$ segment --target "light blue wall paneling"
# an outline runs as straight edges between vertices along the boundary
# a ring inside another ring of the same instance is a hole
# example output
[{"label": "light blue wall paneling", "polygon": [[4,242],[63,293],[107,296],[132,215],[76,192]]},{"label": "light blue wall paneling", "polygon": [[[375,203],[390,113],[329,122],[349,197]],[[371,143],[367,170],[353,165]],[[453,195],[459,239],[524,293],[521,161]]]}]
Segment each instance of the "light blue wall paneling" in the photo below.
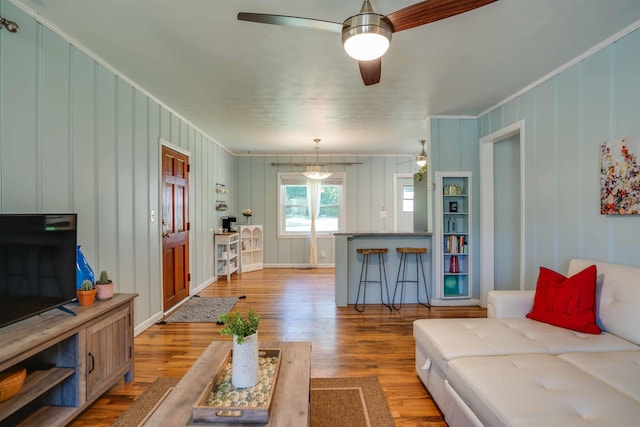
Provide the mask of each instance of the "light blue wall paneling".
[{"label": "light blue wall paneling", "polygon": [[493,172],[494,194],[494,240],[495,244],[494,267],[494,288],[500,290],[512,290],[519,289],[520,277],[520,233],[512,231],[520,229],[521,215],[520,198],[520,141],[518,136],[514,136],[493,144],[493,164],[498,165]]},{"label": "light blue wall paneling", "polygon": [[[277,176],[279,172],[302,172],[304,168],[287,165],[291,163],[313,162],[315,157],[285,156],[243,156],[238,159],[238,205],[228,212],[237,215],[241,224],[244,220],[240,212],[249,207],[254,210],[253,224],[262,224],[264,228],[264,264],[287,266],[307,265],[309,261],[309,240],[302,238],[277,238],[277,211],[278,207],[277,192]],[[393,173],[412,173],[416,171],[415,158],[411,156],[390,157],[370,156],[327,156],[321,160],[330,163],[362,163],[349,166],[332,166],[331,170],[337,172],[346,172],[346,231],[380,232],[393,230]],[[332,265],[335,259],[335,248],[333,238],[318,238],[318,252],[324,251],[327,256],[319,259],[320,265]],[[380,210],[384,207],[387,212],[387,218],[380,218]],[[272,163],[285,163],[274,167]]]},{"label": "light blue wall paneling", "polygon": [[552,80],[542,83],[536,92],[536,119],[538,123],[545,123],[545,126],[537,126],[538,130],[534,155],[537,160],[537,164],[535,184],[537,188],[535,193],[524,190],[528,198],[531,193],[536,199],[536,207],[533,214],[538,218],[537,224],[538,244],[538,262],[550,268],[556,268],[557,252],[557,241],[555,237],[558,231],[556,218],[557,212],[557,200],[558,194],[556,189],[557,179],[557,140],[556,133],[557,129],[556,90],[556,81]]},{"label": "light blue wall paneling", "polygon": [[[479,202],[480,198],[479,187],[479,152],[478,121],[474,119],[458,118],[430,118],[430,125],[431,133],[430,138],[432,159],[431,160],[431,178],[435,179],[435,171],[470,171],[472,175],[473,192],[472,209],[472,221],[474,225],[471,243],[474,252],[478,254],[479,244]],[[472,265],[474,272],[473,276],[472,293],[473,298],[479,298],[479,257],[475,256]],[[436,202],[432,201],[432,207]]]},{"label": "light blue wall paneling", "polygon": [[[2,89],[2,136],[1,166],[3,171],[1,181],[2,187],[1,202],[3,211],[10,212],[36,211],[38,202],[38,186],[40,170],[37,174],[37,153],[40,152],[36,144],[36,131],[37,127],[36,104],[37,91],[41,86],[41,80],[37,80],[36,69],[39,49],[36,48],[37,26],[32,20],[24,19],[24,24],[21,20],[20,32],[15,34],[2,31],[0,51],[0,75],[3,80]],[[3,2],[2,12],[17,19],[23,14],[9,2]],[[10,145],[8,141],[17,141]]]},{"label": "light blue wall paneling", "polygon": [[[192,170],[190,177],[191,260],[192,288],[208,283],[213,277],[213,253],[212,230],[217,221],[215,206],[215,182],[220,179],[232,188],[236,186],[236,158],[184,120],[110,70],[107,65],[99,63],[4,0],[0,0],[1,11],[20,23],[20,31],[15,34],[0,32],[0,212],[76,212],[78,216],[78,242],[97,275],[102,268],[109,271],[118,292],[134,292],[139,294],[135,301],[136,325],[162,312],[160,212],[160,138],[189,151]],[[156,222],[149,221],[152,209],[156,215]]]},{"label": "light blue wall paneling", "polygon": [[38,195],[37,210],[53,212],[68,212],[72,207],[70,195],[73,191],[70,165],[73,161],[69,135],[70,107],[70,49],[67,43],[55,36],[47,29],[38,26],[39,43],[42,47],[39,55],[41,68],[45,68],[49,71],[41,75],[41,83],[39,93],[41,110],[51,112],[45,115],[40,114],[38,119],[37,138],[41,153],[39,159],[48,159],[39,166],[40,170],[38,188],[42,189]]},{"label": "light blue wall paneling", "polygon": [[[599,196],[600,188],[600,146],[605,141],[640,134],[640,105],[638,101],[640,94],[640,30],[635,31],[518,97],[515,117],[510,102],[478,118],[481,137],[508,124],[507,120],[525,120],[526,211],[525,242],[527,252],[525,278],[527,287],[534,288],[539,265],[566,271],[570,258],[581,257],[607,262],[640,265],[637,255],[637,243],[640,239],[640,218],[636,216],[600,216]],[[496,124],[497,117],[503,117],[505,122]]]}]

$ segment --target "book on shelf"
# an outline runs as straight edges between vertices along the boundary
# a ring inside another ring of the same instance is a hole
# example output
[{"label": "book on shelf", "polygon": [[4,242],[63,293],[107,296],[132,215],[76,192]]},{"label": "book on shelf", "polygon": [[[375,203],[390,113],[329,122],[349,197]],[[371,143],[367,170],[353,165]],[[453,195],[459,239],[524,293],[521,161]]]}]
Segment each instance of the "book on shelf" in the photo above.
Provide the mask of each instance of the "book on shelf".
[{"label": "book on shelf", "polygon": [[447,235],[444,241],[444,252],[451,254],[466,254],[468,249],[468,244],[466,236],[462,235]]}]

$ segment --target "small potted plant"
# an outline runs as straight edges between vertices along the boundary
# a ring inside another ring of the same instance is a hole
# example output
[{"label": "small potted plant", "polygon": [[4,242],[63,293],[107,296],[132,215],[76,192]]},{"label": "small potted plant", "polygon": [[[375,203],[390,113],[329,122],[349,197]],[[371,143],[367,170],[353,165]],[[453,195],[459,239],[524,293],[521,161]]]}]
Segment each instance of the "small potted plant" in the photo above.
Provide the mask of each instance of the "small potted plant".
[{"label": "small potted plant", "polygon": [[95,296],[97,291],[94,287],[92,282],[87,279],[82,282],[80,287],[77,291],[77,297],[78,301],[81,306],[87,306],[93,304]]},{"label": "small potted plant", "polygon": [[260,316],[250,309],[247,316],[243,316],[238,312],[232,312],[219,316],[218,321],[224,323],[224,327],[220,331],[221,335],[233,336],[232,369],[232,385],[237,388],[243,388],[252,387],[258,383],[259,379],[259,357],[258,352],[259,344],[257,331],[260,320]]},{"label": "small potted plant", "polygon": [[106,270],[103,270],[100,275],[100,277],[95,283],[96,291],[97,289],[96,298],[99,300],[107,300],[113,297],[114,291],[114,285],[111,279],[110,279]]}]

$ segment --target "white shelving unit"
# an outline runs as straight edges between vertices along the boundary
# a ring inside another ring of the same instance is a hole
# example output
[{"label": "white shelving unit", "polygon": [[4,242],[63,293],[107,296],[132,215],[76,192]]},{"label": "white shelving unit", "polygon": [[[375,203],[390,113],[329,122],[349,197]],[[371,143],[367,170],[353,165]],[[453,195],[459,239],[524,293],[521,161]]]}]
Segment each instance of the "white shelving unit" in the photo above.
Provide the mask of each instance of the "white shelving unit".
[{"label": "white shelving unit", "polygon": [[436,172],[435,209],[434,249],[435,253],[434,262],[435,286],[433,303],[443,305],[466,305],[475,302],[471,300],[472,290],[472,247],[471,243],[472,229],[472,200],[471,196],[472,182],[471,172]]},{"label": "white shelving unit", "polygon": [[214,235],[215,257],[214,262],[217,280],[222,276],[226,276],[228,282],[230,279],[232,274],[238,270],[239,252],[239,234],[236,232],[228,232],[226,233],[217,233]]},{"label": "white shelving unit", "polygon": [[243,273],[263,269],[263,225],[242,225],[240,228],[240,244],[241,248],[240,265],[240,273]]}]

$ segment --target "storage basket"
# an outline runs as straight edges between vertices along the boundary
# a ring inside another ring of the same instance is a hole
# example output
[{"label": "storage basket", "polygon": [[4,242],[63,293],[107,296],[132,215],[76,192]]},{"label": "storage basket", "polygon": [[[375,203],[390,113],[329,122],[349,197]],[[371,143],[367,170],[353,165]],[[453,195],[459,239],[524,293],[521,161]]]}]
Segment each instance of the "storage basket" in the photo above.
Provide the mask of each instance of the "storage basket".
[{"label": "storage basket", "polygon": [[26,370],[24,367],[16,366],[0,373],[0,402],[3,402],[15,396],[21,389],[24,383],[26,376]]}]

